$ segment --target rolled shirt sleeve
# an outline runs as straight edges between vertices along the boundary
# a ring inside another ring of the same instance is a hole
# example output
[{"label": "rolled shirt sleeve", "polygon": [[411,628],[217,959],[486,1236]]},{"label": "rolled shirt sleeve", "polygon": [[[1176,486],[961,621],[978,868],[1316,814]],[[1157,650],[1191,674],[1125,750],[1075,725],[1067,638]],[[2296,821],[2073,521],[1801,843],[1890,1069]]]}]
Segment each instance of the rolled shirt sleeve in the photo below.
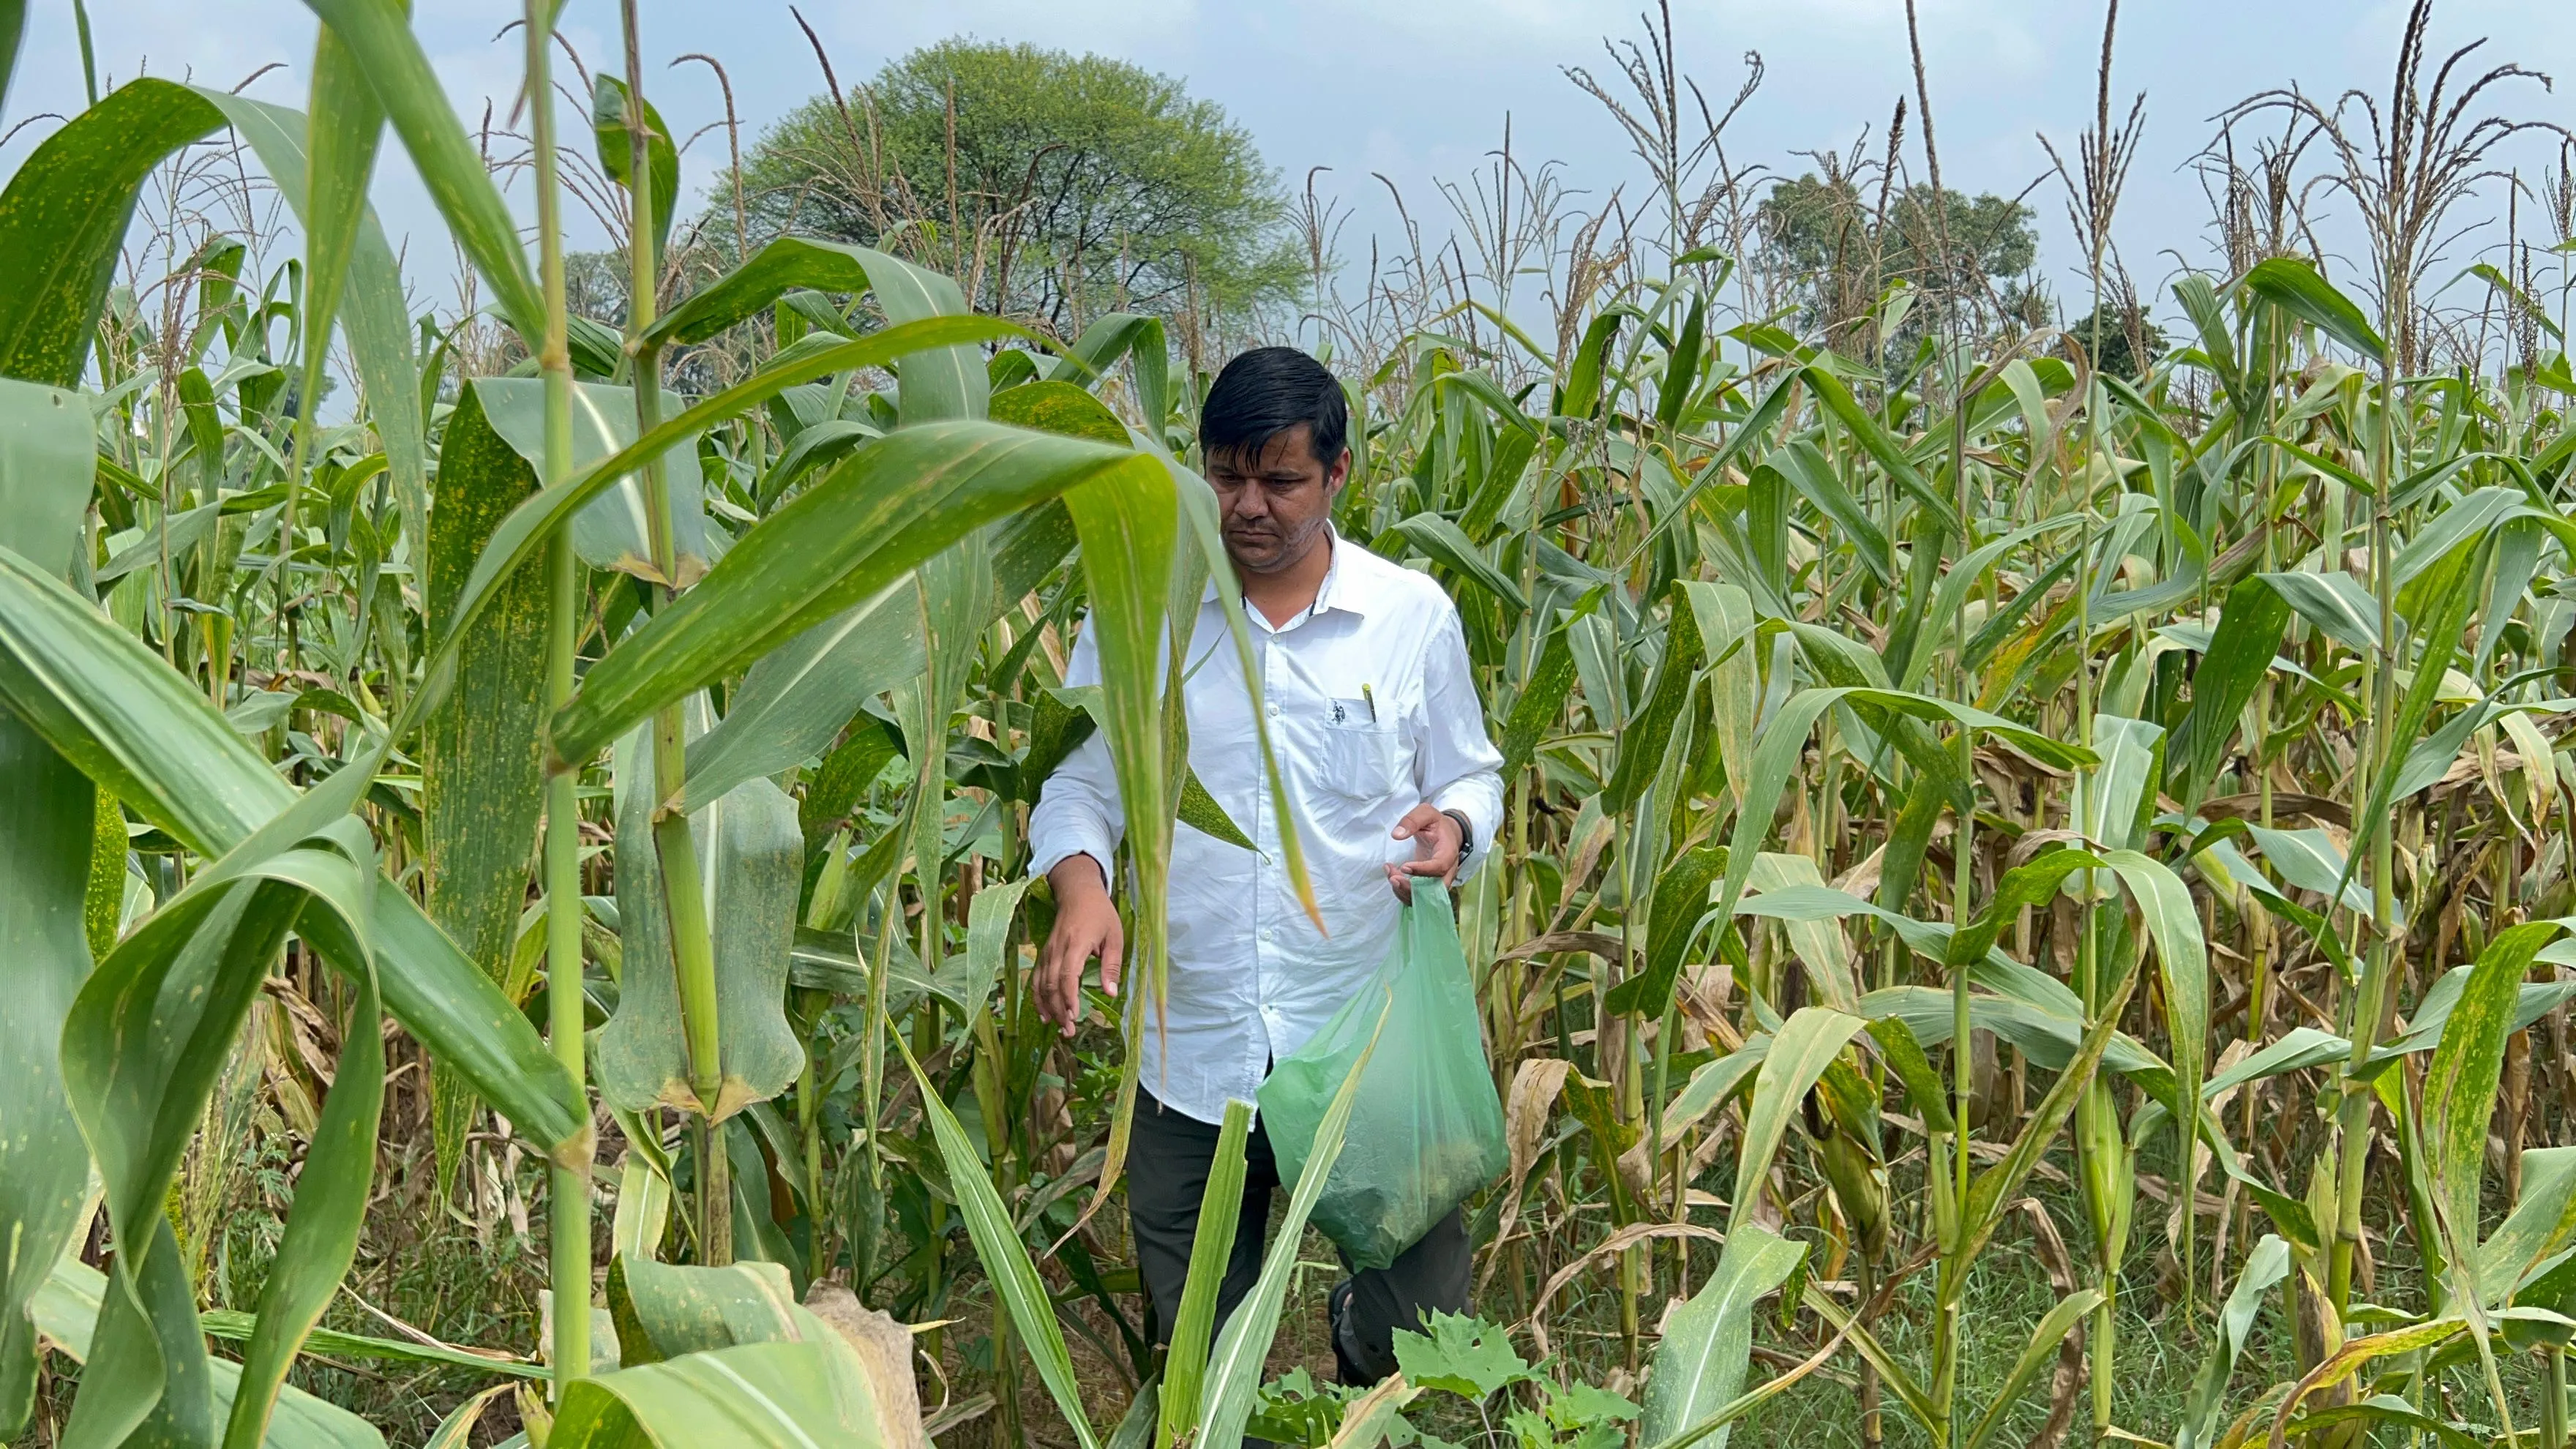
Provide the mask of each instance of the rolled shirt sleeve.
[{"label": "rolled shirt sleeve", "polygon": [[[1099,864],[1106,882],[1115,888],[1115,854],[1123,832],[1124,815],[1112,759],[1105,737],[1096,730],[1065,758],[1044,783],[1030,818],[1031,875],[1043,876],[1072,855],[1088,854]],[[1099,684],[1100,671],[1092,636],[1086,628],[1076,640],[1064,681],[1068,687]]]},{"label": "rolled shirt sleeve", "polygon": [[1461,877],[1477,870],[1492,850],[1503,816],[1502,755],[1491,741],[1457,615],[1451,607],[1427,644],[1423,663],[1424,733],[1419,756],[1422,797],[1436,808],[1465,815],[1474,833],[1474,846]]}]

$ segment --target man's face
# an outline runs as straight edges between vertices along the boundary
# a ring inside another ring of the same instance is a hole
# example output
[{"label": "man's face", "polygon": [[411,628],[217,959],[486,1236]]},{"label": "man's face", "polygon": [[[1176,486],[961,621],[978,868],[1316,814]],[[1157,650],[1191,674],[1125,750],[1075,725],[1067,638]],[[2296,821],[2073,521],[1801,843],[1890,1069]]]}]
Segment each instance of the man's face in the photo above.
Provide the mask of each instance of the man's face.
[{"label": "man's face", "polygon": [[1297,563],[1323,538],[1331,507],[1347,475],[1350,457],[1345,450],[1328,466],[1313,455],[1311,425],[1300,424],[1276,435],[1254,456],[1243,449],[1209,455],[1205,476],[1218,494],[1225,545],[1236,566],[1250,573],[1276,573]]}]

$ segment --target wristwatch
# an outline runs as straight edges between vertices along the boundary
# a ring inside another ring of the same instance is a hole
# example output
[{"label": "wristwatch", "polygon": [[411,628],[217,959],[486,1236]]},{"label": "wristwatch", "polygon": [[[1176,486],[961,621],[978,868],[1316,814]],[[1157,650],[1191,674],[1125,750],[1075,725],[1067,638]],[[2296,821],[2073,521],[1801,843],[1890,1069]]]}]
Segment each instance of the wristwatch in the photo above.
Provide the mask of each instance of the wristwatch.
[{"label": "wristwatch", "polygon": [[1458,824],[1461,835],[1461,842],[1459,854],[1459,869],[1464,869],[1473,852],[1475,841],[1474,829],[1468,817],[1458,810],[1442,810],[1443,814]]}]

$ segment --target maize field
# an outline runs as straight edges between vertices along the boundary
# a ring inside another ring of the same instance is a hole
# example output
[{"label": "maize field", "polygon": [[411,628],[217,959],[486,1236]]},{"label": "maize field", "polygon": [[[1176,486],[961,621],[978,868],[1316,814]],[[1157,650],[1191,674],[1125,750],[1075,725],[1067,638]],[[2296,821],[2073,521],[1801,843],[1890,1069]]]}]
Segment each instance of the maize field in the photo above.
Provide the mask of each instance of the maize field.
[{"label": "maize field", "polygon": [[[2210,123],[2211,246],[2142,299],[2113,241],[2141,112],[2114,105],[2112,4],[2097,106],[2047,182],[2086,260],[2091,317],[2061,324],[1960,267],[1929,122],[1937,74],[1842,172],[1827,254],[1789,265],[1660,20],[1589,88],[1633,140],[1654,185],[1579,210],[1561,175],[1502,152],[1451,200],[1467,243],[1336,270],[1333,207],[1308,197],[1314,296],[1283,328],[1344,378],[1357,457],[1335,526],[1453,595],[1506,769],[1507,827],[1457,901],[1511,1157],[1469,1205],[1478,1309],[1398,1340],[1404,1373],[1367,1390],[1330,1385],[1307,1323],[1333,1273],[1304,1222],[1350,1110],[1346,1085],[1240,1311],[1217,1325],[1213,1273],[1194,1276],[1168,1356],[1152,1344],[1119,1192],[1142,1012],[1101,996],[1077,1035],[1040,1021],[1029,978],[1053,911],[1024,836],[1046,774],[1095,729],[1117,764],[1136,989],[1151,999],[1173,833],[1235,829],[1195,786],[1167,643],[1229,572],[1193,424],[1222,348],[1198,320],[1097,304],[1071,329],[973,310],[988,239],[944,233],[936,178],[884,244],[683,234],[674,137],[646,96],[666,68],[624,0],[625,53],[590,75],[588,136],[529,106],[515,160],[453,105],[395,0],[306,0],[322,22],[303,110],[160,78],[131,79],[53,128],[0,192],[0,1429],[37,1446],[703,1445],[1453,1446],[2567,1444],[2576,1267],[2576,382],[2567,353],[2576,145],[2530,72],[2432,44],[2429,2],[2406,15],[2387,90],[2332,101],[2268,91]],[[473,305],[416,314],[369,188],[397,148],[434,197]],[[606,207],[621,229],[622,326],[566,305],[565,196]],[[495,44],[541,96],[565,80],[549,4]],[[1104,682],[1064,687],[1076,631],[1095,635]],[[1210,1186],[1241,1193],[1241,1113]],[[2514,195],[2510,240],[2459,227]]]}]

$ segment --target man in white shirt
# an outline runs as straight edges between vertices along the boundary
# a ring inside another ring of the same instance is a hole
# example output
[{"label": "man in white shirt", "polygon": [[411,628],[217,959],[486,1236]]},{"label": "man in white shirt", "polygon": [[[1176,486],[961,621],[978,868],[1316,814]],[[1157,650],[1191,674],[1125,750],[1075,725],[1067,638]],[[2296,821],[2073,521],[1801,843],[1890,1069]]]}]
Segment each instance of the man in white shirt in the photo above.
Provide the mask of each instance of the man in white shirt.
[{"label": "man in white shirt", "polygon": [[[1201,446],[1246,610],[1268,729],[1326,930],[1306,917],[1287,875],[1245,682],[1217,588],[1206,590],[1184,668],[1191,767],[1255,848],[1248,851],[1182,824],[1175,827],[1168,915],[1170,987],[1160,1029],[1143,1032],[1140,1092],[1128,1162],[1129,1214],[1159,1340],[1169,1338],[1227,1100],[1251,1100],[1273,1061],[1293,1052],[1372,978],[1392,946],[1413,878],[1455,879],[1478,862],[1500,823],[1502,788],[1455,607],[1436,582],[1335,536],[1328,518],[1350,468],[1345,397],[1331,373],[1302,351],[1274,346],[1241,354],[1220,373],[1201,411]],[[1117,995],[1124,943],[1108,882],[1123,819],[1107,745],[1095,734],[1049,778],[1032,818],[1033,869],[1049,876],[1058,912],[1037,971],[1039,1007],[1069,1035],[1081,1014],[1083,969],[1096,958],[1104,991]],[[1330,1324],[1345,1382],[1375,1382],[1395,1370],[1391,1335],[1433,1310],[1466,1311],[1472,1247],[1456,1210],[1387,1269],[1359,1272],[1333,1290]],[[1255,1128],[1237,1237],[1219,1296],[1220,1324],[1256,1280],[1276,1170],[1266,1137]],[[1066,682],[1097,683],[1098,659],[1087,634],[1076,643]]]}]

